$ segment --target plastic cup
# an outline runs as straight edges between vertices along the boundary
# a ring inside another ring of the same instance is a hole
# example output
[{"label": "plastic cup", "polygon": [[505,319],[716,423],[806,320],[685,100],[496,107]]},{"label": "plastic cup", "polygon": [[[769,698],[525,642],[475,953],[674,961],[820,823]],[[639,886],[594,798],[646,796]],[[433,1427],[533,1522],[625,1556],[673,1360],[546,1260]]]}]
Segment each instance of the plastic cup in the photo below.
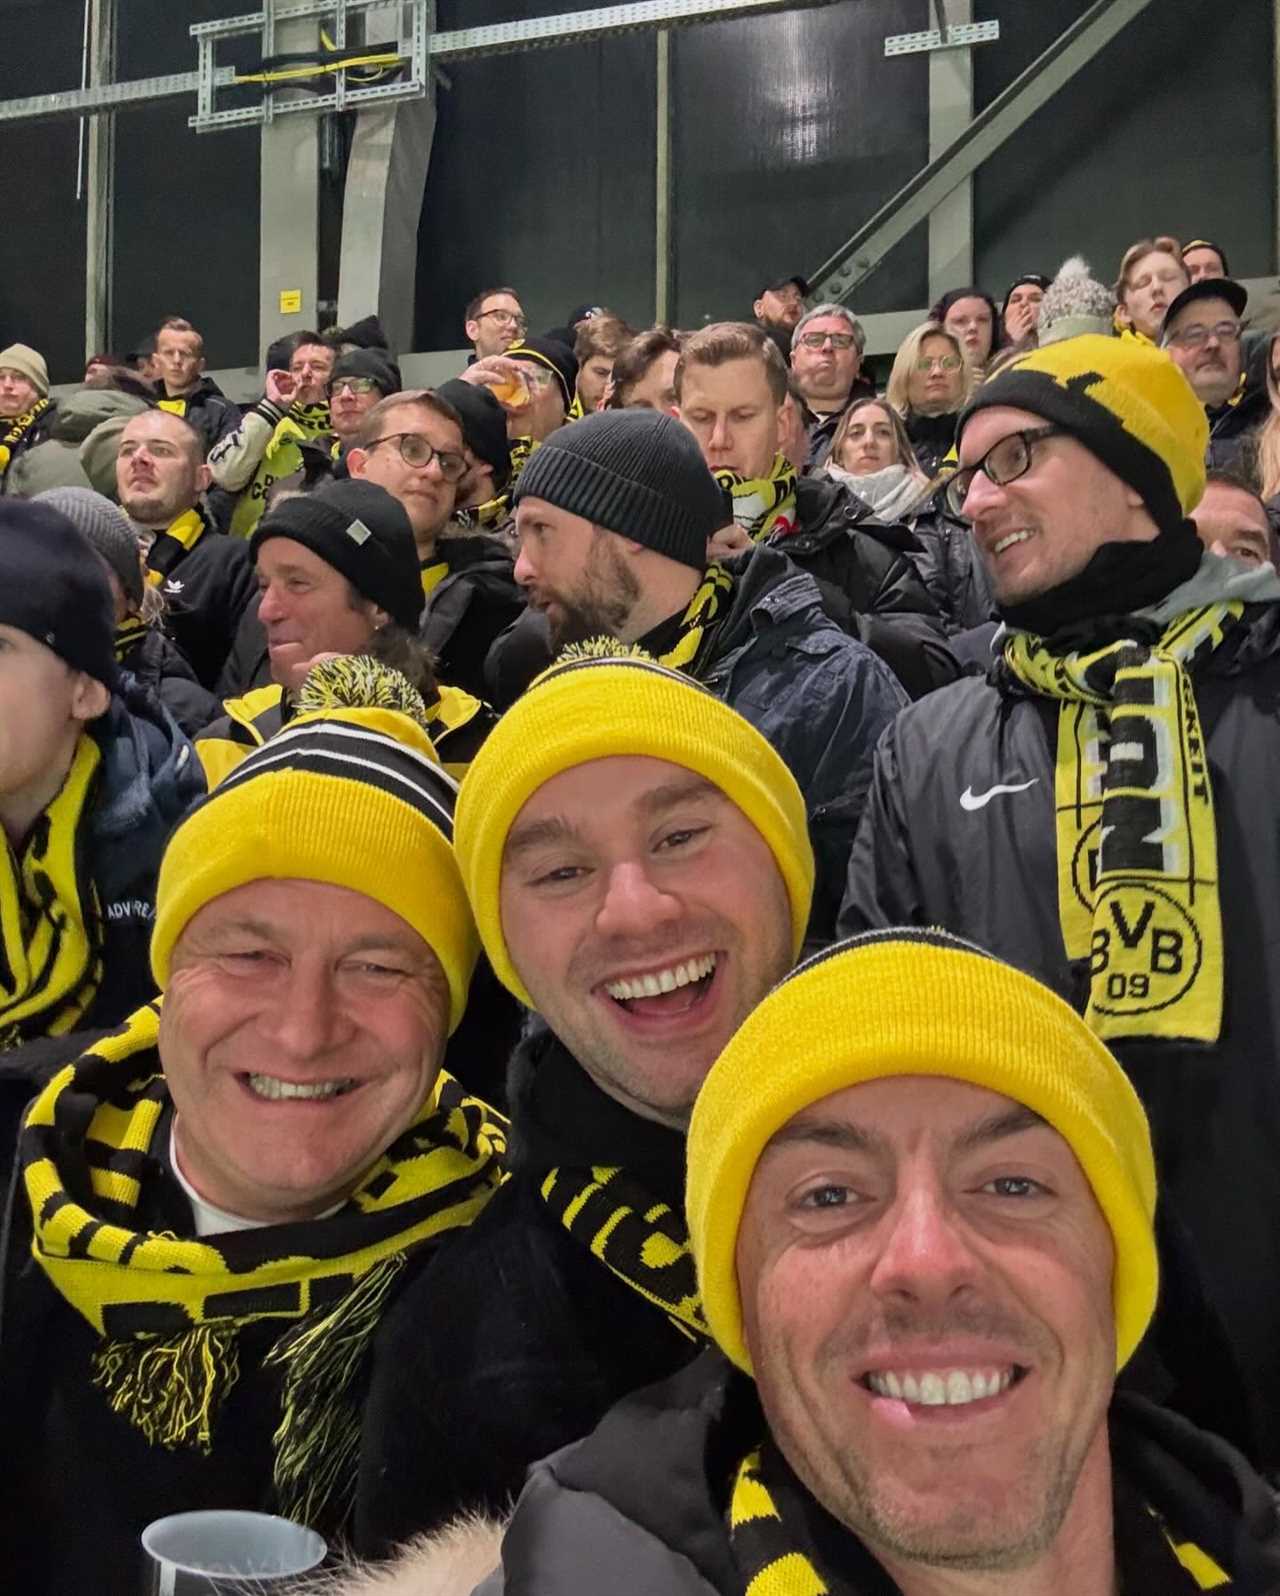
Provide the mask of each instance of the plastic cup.
[{"label": "plastic cup", "polygon": [[249,1511],[209,1510],[172,1515],[152,1522],[140,1536],[149,1563],[146,1596],[248,1596],[249,1592],[284,1593],[288,1581],[316,1569],[326,1557],[327,1544],[319,1534],[282,1517]]}]

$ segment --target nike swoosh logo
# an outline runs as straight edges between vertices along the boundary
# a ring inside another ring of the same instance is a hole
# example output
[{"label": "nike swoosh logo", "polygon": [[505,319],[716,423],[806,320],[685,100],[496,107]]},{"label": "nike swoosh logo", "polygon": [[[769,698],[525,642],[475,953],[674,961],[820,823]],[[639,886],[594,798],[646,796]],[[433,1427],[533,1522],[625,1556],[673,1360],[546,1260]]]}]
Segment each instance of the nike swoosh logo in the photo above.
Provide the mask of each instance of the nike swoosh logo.
[{"label": "nike swoosh logo", "polygon": [[1037,784],[1040,778],[1034,778],[1021,784],[996,784],[984,793],[975,795],[971,787],[966,789],[960,798],[961,807],[966,811],[971,812],[982,809],[995,797],[1002,794],[1012,794],[1022,792]]}]

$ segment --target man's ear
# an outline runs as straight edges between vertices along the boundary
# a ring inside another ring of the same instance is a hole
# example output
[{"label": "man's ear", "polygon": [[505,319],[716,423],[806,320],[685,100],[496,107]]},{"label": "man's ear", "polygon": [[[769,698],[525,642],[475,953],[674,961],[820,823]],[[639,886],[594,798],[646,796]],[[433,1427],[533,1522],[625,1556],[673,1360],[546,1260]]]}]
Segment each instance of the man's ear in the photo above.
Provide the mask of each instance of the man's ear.
[{"label": "man's ear", "polygon": [[759,320],[763,320],[763,308],[764,302],[763,298],[758,298],[753,305],[753,315]]},{"label": "man's ear", "polygon": [[196,483],[198,492],[202,494],[208,491],[212,483],[212,472],[207,463],[202,462],[197,469]]},{"label": "man's ear", "polygon": [[469,341],[475,343],[479,334],[479,325],[477,321],[473,319],[467,320],[464,324],[464,331]]},{"label": "man's ear", "polygon": [[110,704],[110,691],[103,682],[83,671],[75,671],[71,703],[71,712],[74,719],[85,724],[98,718],[106,712]]},{"label": "man's ear", "polygon": [[354,447],[347,452],[346,461],[349,474],[353,477],[361,478],[365,476],[368,457],[368,453],[364,448]]}]

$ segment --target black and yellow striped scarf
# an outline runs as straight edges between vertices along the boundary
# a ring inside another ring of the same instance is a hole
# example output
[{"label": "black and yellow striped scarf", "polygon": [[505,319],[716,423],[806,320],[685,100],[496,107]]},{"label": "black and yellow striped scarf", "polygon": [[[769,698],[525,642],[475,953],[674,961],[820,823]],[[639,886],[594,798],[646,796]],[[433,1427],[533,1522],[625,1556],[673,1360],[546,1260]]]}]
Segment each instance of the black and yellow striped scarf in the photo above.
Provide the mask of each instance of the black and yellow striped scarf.
[{"label": "black and yellow striped scarf", "polygon": [[769,476],[757,479],[747,479],[728,469],[713,473],[721,486],[732,498],[733,521],[756,543],[766,542],[774,533],[783,538],[797,530],[796,503],[797,473],[785,456],[780,453],[775,457]]},{"label": "black and yellow striped scarf", "polygon": [[[732,1554],[742,1578],[744,1596],[843,1596],[850,1589],[834,1575],[821,1573],[816,1556],[807,1547],[803,1526],[787,1522],[796,1515],[787,1511],[787,1488],[782,1483],[784,1471],[771,1443],[744,1457],[735,1474],[728,1514]],[[1172,1557],[1189,1578],[1176,1588],[1229,1592],[1234,1584],[1230,1576],[1194,1542],[1178,1539],[1150,1508],[1145,1509],[1159,1527],[1160,1536]],[[1179,1575],[1171,1561],[1167,1572],[1176,1579]]]},{"label": "black and yellow striped scarf", "polygon": [[449,566],[447,560],[437,560],[430,563],[420,563],[420,578],[424,597],[429,597],[436,587],[449,573]]},{"label": "black and yellow striped scarf", "polygon": [[8,427],[0,441],[0,477],[6,473],[14,455],[21,449],[31,429],[43,414],[49,409],[52,402],[50,398],[45,397],[38,400],[32,408],[9,422]]},{"label": "black and yellow striped scarf", "polygon": [[1240,602],[1202,606],[1178,616],[1152,644],[1123,638],[1091,653],[1052,654],[1032,633],[1016,632],[1005,642],[1003,660],[1013,675],[1036,693],[1060,700],[1055,781],[1059,910],[1065,947],[1070,960],[1089,960],[1090,996],[1085,1018],[1101,1038],[1158,1037],[1213,1043],[1221,1030],[1224,966],[1213,792],[1191,671],[1217,648],[1244,610]]},{"label": "black and yellow striped scarf", "polygon": [[146,580],[152,587],[159,587],[164,583],[181,559],[196,545],[207,530],[207,524],[199,508],[192,508],[182,514],[169,527],[154,538],[146,557]]},{"label": "black and yellow striped scarf", "polygon": [[675,1327],[692,1340],[709,1339],[710,1333],[703,1311],[685,1216],[646,1191],[621,1168],[593,1167],[589,1169],[553,1168],[541,1183],[540,1192],[553,1216],[618,1278],[667,1315]]},{"label": "black and yellow striped scarf", "polygon": [[114,655],[118,664],[123,664],[132,650],[146,638],[150,630],[148,623],[136,617],[127,617],[116,626],[113,643]]},{"label": "black and yellow striped scarf", "polygon": [[90,735],[80,735],[69,773],[57,795],[35,822],[19,854],[6,844],[0,866],[0,1051],[37,1035],[62,1035],[74,1029],[88,1011],[102,980],[101,917],[95,889],[86,869],[81,826],[100,762],[100,747]]},{"label": "black and yellow striped scarf", "polygon": [[523,470],[534,451],[540,446],[540,442],[530,437],[518,437],[509,440],[510,474],[507,491],[508,497],[516,485]]},{"label": "black and yellow striped scarf", "polygon": [[712,563],[707,569],[699,586],[679,623],[679,633],[675,642],[658,656],[660,663],[670,668],[693,673],[705,644],[709,641],[732,592],[733,580],[727,569],[718,563]]},{"label": "black and yellow striped scarf", "polygon": [[330,409],[327,400],[313,405],[295,404],[276,426],[253,477],[238,499],[231,521],[230,535],[246,539],[251,537],[265,510],[267,500],[274,483],[301,470],[305,463],[301,445],[327,437],[331,429]]},{"label": "black and yellow striped scarf", "polygon": [[135,1228],[147,1174],[170,1100],[157,1050],[159,1001],[137,1012],[120,1030],[60,1072],[28,1110],[20,1145],[22,1175],[33,1218],[33,1255],[57,1291],[101,1336],[91,1374],[111,1408],[139,1429],[151,1445],[212,1450],[220,1405],[238,1378],[238,1332],[263,1320],[282,1327],[266,1362],[281,1372],[281,1415],[275,1435],[275,1481],[282,1512],[309,1522],[344,1512],[353,1490],[361,1420],[354,1392],[380,1312],[408,1253],[474,1220],[501,1180],[506,1122],[442,1073],[417,1117],[376,1162],[339,1212],[326,1218],[193,1239]]},{"label": "black and yellow striped scarf", "polygon": [[455,510],[452,520],[454,525],[470,530],[479,529],[491,529],[498,526],[507,519],[510,513],[509,493],[505,491],[480,505]]}]

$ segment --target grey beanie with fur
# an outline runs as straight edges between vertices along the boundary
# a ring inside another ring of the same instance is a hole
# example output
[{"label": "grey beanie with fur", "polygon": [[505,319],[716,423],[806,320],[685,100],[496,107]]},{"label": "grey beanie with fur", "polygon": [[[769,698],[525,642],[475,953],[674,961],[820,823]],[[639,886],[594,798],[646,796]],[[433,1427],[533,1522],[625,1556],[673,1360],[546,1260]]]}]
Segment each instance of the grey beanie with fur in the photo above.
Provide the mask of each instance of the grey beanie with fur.
[{"label": "grey beanie with fur", "polygon": [[1083,334],[1113,335],[1115,301],[1110,289],[1092,277],[1089,266],[1082,256],[1073,256],[1063,263],[1044,295],[1040,308],[1037,340],[1040,347]]}]

